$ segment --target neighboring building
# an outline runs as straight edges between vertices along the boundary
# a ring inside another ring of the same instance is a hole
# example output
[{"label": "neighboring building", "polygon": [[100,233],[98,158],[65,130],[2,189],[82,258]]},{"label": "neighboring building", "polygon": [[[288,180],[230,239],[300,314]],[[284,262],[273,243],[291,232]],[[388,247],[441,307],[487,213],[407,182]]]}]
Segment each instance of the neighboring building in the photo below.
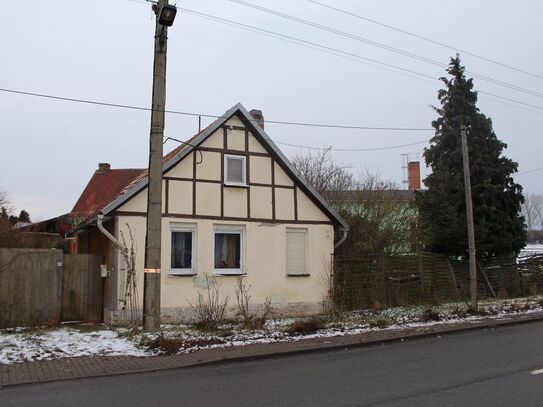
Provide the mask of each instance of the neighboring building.
[{"label": "neighboring building", "polygon": [[[284,313],[304,314],[318,312],[326,289],[324,282],[331,266],[331,255],[334,251],[334,228],[346,230],[347,226],[335,211],[298,173],[265,132],[262,114],[258,111],[247,112],[239,103],[204,130],[165,156],[163,161],[161,310],[163,322],[185,320],[191,304],[197,303],[198,290],[206,290],[206,275],[215,276],[221,287],[221,295],[230,295],[232,307],[235,302],[234,292],[237,276],[243,276],[250,287],[251,302],[262,305],[269,296],[275,309]],[[123,259],[110,241],[97,228],[96,219],[99,212],[105,216],[104,225],[118,240],[133,233],[136,252],[139,298],[142,298],[148,179],[146,170],[113,170],[102,164],[89,183],[73,210],[86,220],[77,228],[75,250],[79,253],[102,253],[109,272],[105,285],[105,322],[116,322],[127,318],[122,311],[125,297],[124,283],[125,279]]]}]

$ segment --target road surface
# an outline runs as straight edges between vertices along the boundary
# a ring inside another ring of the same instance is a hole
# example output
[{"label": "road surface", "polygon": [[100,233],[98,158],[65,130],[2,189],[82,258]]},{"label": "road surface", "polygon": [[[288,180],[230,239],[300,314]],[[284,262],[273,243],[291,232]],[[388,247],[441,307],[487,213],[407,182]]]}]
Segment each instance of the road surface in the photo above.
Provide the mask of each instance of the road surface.
[{"label": "road surface", "polygon": [[526,324],[347,350],[340,350],[159,372],[11,387],[0,389],[0,406],[110,407],[229,406],[436,406],[543,406],[543,321]]}]

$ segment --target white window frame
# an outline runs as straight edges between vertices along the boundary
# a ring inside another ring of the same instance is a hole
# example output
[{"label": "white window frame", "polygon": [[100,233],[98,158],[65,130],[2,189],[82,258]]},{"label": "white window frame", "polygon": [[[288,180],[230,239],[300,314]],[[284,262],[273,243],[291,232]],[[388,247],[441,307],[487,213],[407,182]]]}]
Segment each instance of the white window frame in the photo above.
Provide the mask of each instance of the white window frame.
[{"label": "white window frame", "polygon": [[[196,269],[195,260],[196,262],[196,225],[192,224],[174,223],[170,223],[169,228],[169,275],[176,276],[180,276],[187,275],[192,276],[197,274]],[[192,233],[192,245],[191,268],[172,268],[172,232],[188,232]]]},{"label": "white window frame", "polygon": [[[244,268],[244,227],[240,226],[232,226],[214,225],[213,242],[213,249],[212,256],[214,275],[242,275]],[[226,234],[240,234],[240,268],[216,268],[215,263],[216,235],[217,233]]]},{"label": "white window frame", "polygon": [[[306,277],[311,275],[309,271],[309,232],[307,228],[295,228],[287,227],[285,231],[285,263],[286,275],[289,277]],[[289,272],[288,266],[287,247],[287,237],[288,233],[300,233],[305,235],[305,269],[303,273],[295,273]]]},{"label": "white window frame", "polygon": [[[224,185],[229,186],[247,187],[247,178],[246,180],[247,167],[246,169],[247,163],[246,156],[241,155],[237,155],[225,154],[224,157]],[[227,180],[228,166],[228,159],[236,159],[242,161],[242,182],[233,182]]]}]

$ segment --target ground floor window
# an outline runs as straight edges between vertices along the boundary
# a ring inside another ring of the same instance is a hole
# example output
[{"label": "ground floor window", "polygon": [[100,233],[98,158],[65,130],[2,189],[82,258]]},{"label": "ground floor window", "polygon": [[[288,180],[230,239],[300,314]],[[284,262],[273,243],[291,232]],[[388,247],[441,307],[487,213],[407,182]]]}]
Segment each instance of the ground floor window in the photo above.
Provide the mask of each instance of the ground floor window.
[{"label": "ground floor window", "polygon": [[217,226],[215,227],[214,246],[214,266],[216,274],[242,274],[243,267],[242,263],[243,249],[243,228]]},{"label": "ground floor window", "polygon": [[286,265],[287,275],[296,276],[303,276],[309,274],[307,264],[307,229],[301,228],[287,228],[286,233]]},{"label": "ground floor window", "polygon": [[195,233],[195,229],[194,225],[170,224],[171,247],[171,251],[170,274],[175,275],[190,275],[195,274],[194,259],[195,249],[195,241],[194,237]]}]

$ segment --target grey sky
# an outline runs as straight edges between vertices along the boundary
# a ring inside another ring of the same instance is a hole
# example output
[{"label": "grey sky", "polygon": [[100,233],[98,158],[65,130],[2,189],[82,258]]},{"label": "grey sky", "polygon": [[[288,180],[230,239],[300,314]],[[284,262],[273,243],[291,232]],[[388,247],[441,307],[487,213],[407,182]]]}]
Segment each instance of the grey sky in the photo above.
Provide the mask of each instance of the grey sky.
[{"label": "grey sky", "polygon": [[[167,105],[169,109],[219,115],[239,101],[247,108],[261,108],[266,119],[376,126],[429,127],[435,115],[428,105],[437,103],[436,93],[439,86],[395,73],[179,12],[174,26],[169,30],[167,88]],[[79,98],[150,107],[154,25],[150,5],[127,0],[47,1],[30,0],[22,4],[4,2],[1,35],[0,87]],[[28,209],[34,219],[52,217],[70,210],[99,162],[110,162],[114,168],[147,166],[150,113],[48,100],[0,92],[2,154],[0,161],[0,188],[8,191],[16,209]],[[543,2],[479,1],[403,0],[373,2],[320,0],[340,8],[542,75],[543,57],[541,53]],[[445,73],[441,68],[232,3],[227,0],[194,1],[178,1],[178,6],[265,28],[437,77]],[[288,1],[248,0],[255,3],[446,63],[454,52],[321,7],[304,0]],[[492,117],[498,137],[508,144],[506,155],[518,162],[521,172],[541,167],[540,129],[543,123],[543,111],[534,114],[481,96],[479,104],[482,112]],[[318,129],[267,124],[266,130],[274,140],[297,144],[343,148],[369,148],[411,143],[430,138],[431,132],[401,132]],[[424,145],[383,151],[333,153],[336,159],[351,164],[355,173],[368,168],[393,181],[401,183],[401,153],[422,152]],[[464,55],[463,62],[470,71],[536,91],[543,91],[543,80],[522,74]],[[197,132],[198,118],[167,115],[166,135],[184,139]],[[475,79],[475,88],[543,107],[542,99]],[[543,171],[516,177],[528,192],[543,193],[540,179]],[[279,145],[288,156],[300,150]],[[167,142],[166,151],[175,147],[175,143]],[[202,119],[206,126],[211,119]]]}]

